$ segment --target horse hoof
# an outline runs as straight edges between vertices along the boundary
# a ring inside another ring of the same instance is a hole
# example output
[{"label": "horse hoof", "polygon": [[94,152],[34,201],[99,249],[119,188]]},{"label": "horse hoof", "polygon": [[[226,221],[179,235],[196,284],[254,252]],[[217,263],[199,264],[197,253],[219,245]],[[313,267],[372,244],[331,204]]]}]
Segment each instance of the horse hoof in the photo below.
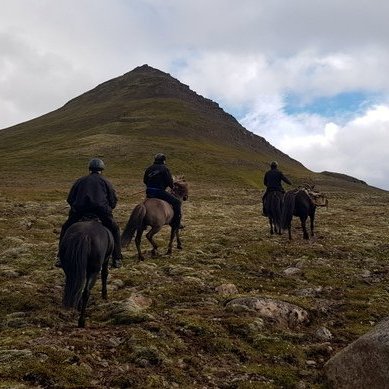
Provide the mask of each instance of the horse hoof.
[{"label": "horse hoof", "polygon": [[168,250],[166,253],[166,255],[171,255],[172,254],[172,250]]},{"label": "horse hoof", "polygon": [[183,249],[182,245],[177,245],[177,249],[182,250]]}]

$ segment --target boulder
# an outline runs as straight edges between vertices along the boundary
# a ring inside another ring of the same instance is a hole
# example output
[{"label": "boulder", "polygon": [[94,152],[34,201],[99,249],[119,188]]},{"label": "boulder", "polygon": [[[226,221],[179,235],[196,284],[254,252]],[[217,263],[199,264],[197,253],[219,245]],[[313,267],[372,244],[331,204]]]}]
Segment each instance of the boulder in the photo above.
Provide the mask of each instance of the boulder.
[{"label": "boulder", "polygon": [[389,388],[389,318],[386,318],[377,325],[373,330],[362,336],[338,353],[326,363],[324,370],[328,383],[332,387],[341,389],[384,388]]},{"label": "boulder", "polygon": [[263,318],[268,319],[283,327],[293,328],[299,325],[307,323],[309,320],[308,312],[299,306],[283,301],[260,297],[245,297],[241,298],[237,298],[230,301],[226,304],[226,309],[236,312],[240,309],[242,311],[250,311]]}]

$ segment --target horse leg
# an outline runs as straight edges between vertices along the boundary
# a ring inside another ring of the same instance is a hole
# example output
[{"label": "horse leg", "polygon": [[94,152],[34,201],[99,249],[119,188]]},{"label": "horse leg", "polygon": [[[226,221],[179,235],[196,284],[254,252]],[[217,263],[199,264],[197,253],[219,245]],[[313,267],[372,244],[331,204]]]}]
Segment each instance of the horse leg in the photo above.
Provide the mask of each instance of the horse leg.
[{"label": "horse leg", "polygon": [[270,234],[272,235],[274,234],[273,225],[272,218],[269,217],[270,230]]},{"label": "horse leg", "polygon": [[101,272],[102,288],[102,298],[106,300],[108,298],[107,293],[107,287],[108,269],[108,259],[107,257],[103,263]]},{"label": "horse leg", "polygon": [[86,309],[87,303],[89,299],[90,294],[90,290],[88,289],[88,285],[86,285],[83,292],[81,300],[80,314],[78,322],[78,326],[79,328],[83,328],[85,327],[86,313]]},{"label": "horse leg", "polygon": [[183,248],[181,242],[179,234],[179,229],[177,229],[176,232],[177,245],[177,249],[181,250]]},{"label": "horse leg", "polygon": [[170,238],[168,246],[167,255],[171,255],[172,253],[172,249],[174,237],[176,236],[176,233],[177,229],[172,227],[171,226],[171,231]]},{"label": "horse leg", "polygon": [[147,239],[148,239],[152,246],[153,247],[151,253],[153,257],[157,255],[158,253],[158,247],[156,243],[153,238],[154,235],[160,231],[162,227],[160,226],[153,226],[150,231],[146,234]]},{"label": "horse leg", "polygon": [[90,275],[89,275],[82,295],[81,302],[81,310],[78,325],[79,328],[84,328],[85,326],[86,314],[86,309],[88,302],[90,296],[91,290],[95,284],[98,274],[99,273],[94,273]]},{"label": "horse leg", "polygon": [[310,216],[310,225],[311,235],[313,238],[314,234],[314,223],[315,215],[315,211],[314,209]]},{"label": "horse leg", "polygon": [[141,252],[141,240],[143,232],[143,229],[138,229],[136,235],[135,240],[136,246],[138,253],[138,259],[139,261],[143,261],[144,259],[144,257]]},{"label": "horse leg", "polygon": [[303,239],[307,240],[308,238],[309,240],[309,236],[306,228],[306,224],[307,216],[302,216],[300,217],[301,223],[301,224],[303,231]]}]

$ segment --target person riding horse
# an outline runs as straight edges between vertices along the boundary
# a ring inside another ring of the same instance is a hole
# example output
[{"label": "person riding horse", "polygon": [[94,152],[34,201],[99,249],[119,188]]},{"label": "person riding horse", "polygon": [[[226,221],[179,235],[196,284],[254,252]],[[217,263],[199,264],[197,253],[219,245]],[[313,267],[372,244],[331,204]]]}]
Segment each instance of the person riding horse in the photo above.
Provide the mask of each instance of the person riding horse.
[{"label": "person riding horse", "polygon": [[[114,240],[114,249],[112,255],[112,266],[119,269],[122,265],[122,260],[120,234],[119,227],[113,217],[112,211],[115,207],[117,203],[117,198],[116,193],[112,185],[101,173],[105,168],[104,162],[100,159],[95,158],[89,161],[89,174],[78,179],[73,185],[68,195],[67,201],[71,207],[67,221],[63,224],[58,242],[61,242],[64,235],[69,227],[84,217],[91,215],[98,217],[102,224],[112,233]],[[57,260],[56,266],[60,267],[61,263]]]},{"label": "person riding horse", "polygon": [[284,175],[278,168],[278,163],[274,160],[270,165],[271,169],[266,172],[264,178],[264,185],[266,186],[266,190],[262,198],[263,206],[263,215],[268,216],[266,211],[266,207],[265,202],[266,202],[266,198],[269,192],[278,191],[285,193],[285,191],[282,186],[282,181],[290,185],[292,185],[291,181],[287,178]]},{"label": "person riding horse", "polygon": [[166,191],[167,187],[173,189],[173,178],[166,164],[166,155],[159,153],[154,156],[154,163],[145,170],[143,181],[146,186],[146,198],[157,198],[165,201],[172,205],[174,214],[171,224],[173,228],[182,228],[181,223],[181,201],[176,197]]}]

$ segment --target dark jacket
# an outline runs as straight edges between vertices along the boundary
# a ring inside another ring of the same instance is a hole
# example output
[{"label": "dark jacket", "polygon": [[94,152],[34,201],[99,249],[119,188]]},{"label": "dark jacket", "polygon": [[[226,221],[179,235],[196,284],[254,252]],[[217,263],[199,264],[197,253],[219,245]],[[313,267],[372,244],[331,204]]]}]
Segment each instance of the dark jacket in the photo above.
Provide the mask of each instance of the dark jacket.
[{"label": "dark jacket", "polygon": [[282,187],[281,182],[283,181],[288,184],[291,185],[291,184],[290,180],[285,177],[282,172],[277,169],[271,169],[265,173],[264,180],[264,184],[267,188],[267,191],[284,191]]},{"label": "dark jacket", "polygon": [[151,188],[164,190],[168,187],[173,188],[173,178],[169,170],[165,164],[158,164],[154,163],[154,164],[147,168],[145,171],[143,180],[147,188]]},{"label": "dark jacket", "polygon": [[73,210],[79,212],[91,210],[94,208],[101,208],[110,211],[117,205],[117,197],[112,185],[105,177],[98,173],[94,172],[86,176],[80,178],[75,182],[70,191],[67,200]]}]

